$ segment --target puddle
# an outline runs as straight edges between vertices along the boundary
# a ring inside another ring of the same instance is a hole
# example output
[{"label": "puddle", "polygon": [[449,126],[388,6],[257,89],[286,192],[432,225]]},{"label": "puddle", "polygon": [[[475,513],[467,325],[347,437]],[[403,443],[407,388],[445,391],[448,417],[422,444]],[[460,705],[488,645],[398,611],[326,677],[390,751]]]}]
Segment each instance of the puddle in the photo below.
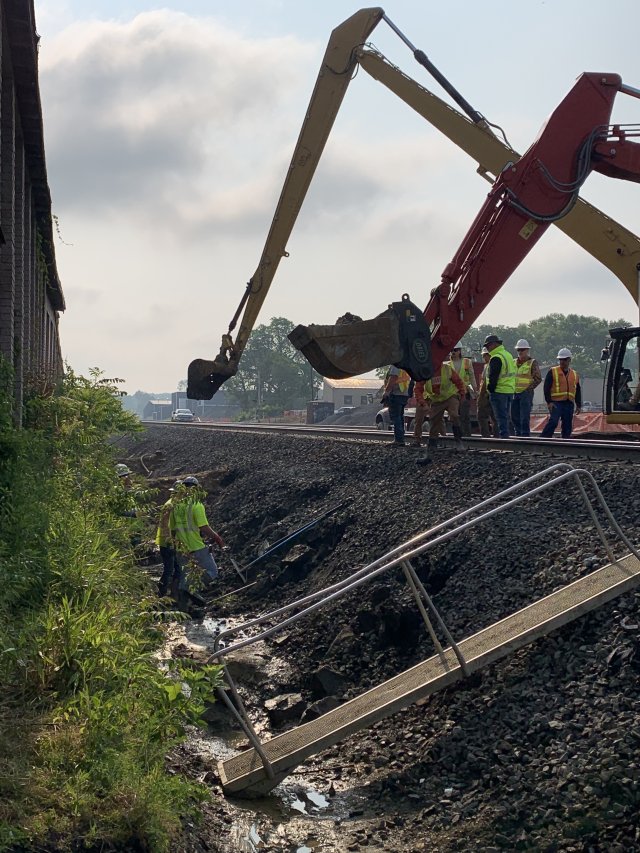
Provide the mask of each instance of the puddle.
[{"label": "puddle", "polygon": [[[260,853],[271,850],[287,850],[293,853],[323,853],[340,849],[338,836],[342,820],[349,814],[345,797],[339,794],[330,798],[322,793],[323,780],[317,788],[303,779],[290,778],[260,799],[224,798],[232,820],[227,838],[219,838],[221,849],[230,853]],[[230,654],[227,660],[229,672],[240,687],[258,700],[250,702],[250,715],[255,729],[261,736],[263,729],[269,733],[270,727],[259,698],[266,682],[273,678],[284,684],[292,668],[261,641]],[[247,746],[247,736],[233,721],[223,703],[216,702],[207,709],[208,729],[190,728],[188,739],[189,749],[214,776],[218,761],[229,759]],[[241,625],[242,621],[208,616],[201,621],[187,621],[170,625],[162,657],[185,657],[205,663],[211,655],[216,637],[230,628]],[[245,637],[240,632],[228,638],[228,646]]]},{"label": "puddle", "polygon": [[274,791],[274,796],[281,798],[284,807],[298,812],[301,814],[312,816],[317,816],[322,810],[329,809],[330,803],[329,799],[315,789],[297,785],[293,787],[287,786],[278,786]]}]

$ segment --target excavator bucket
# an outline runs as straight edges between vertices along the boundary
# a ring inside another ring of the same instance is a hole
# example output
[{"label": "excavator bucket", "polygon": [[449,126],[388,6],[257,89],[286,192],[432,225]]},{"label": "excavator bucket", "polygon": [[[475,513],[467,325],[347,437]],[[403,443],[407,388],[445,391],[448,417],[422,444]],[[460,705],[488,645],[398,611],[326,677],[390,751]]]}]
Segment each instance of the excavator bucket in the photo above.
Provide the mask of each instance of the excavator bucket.
[{"label": "excavator bucket", "polygon": [[362,374],[379,367],[393,364],[404,369],[416,380],[431,379],[432,371],[429,328],[422,311],[404,294],[401,302],[392,303],[387,310],[374,319],[364,321],[355,315],[345,314],[334,326],[324,325],[296,326],[288,336],[290,341],[305,357],[316,371],[326,378],[340,379]]},{"label": "excavator bucket", "polygon": [[231,363],[225,358],[218,356],[214,361],[202,359],[196,359],[191,362],[188,368],[187,387],[187,398],[194,400],[210,400],[219,389],[223,383],[237,372],[237,365]]}]

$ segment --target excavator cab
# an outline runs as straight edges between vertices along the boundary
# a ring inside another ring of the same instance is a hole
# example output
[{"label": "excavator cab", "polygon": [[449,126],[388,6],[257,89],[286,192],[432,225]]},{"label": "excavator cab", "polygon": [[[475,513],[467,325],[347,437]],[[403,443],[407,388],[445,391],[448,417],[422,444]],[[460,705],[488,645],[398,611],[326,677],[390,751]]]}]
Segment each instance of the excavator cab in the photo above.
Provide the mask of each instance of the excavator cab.
[{"label": "excavator cab", "polygon": [[640,336],[640,327],[610,329],[610,339],[602,354],[602,360],[607,362],[604,383],[604,407],[607,423],[620,424],[640,424],[640,354],[638,344]]}]

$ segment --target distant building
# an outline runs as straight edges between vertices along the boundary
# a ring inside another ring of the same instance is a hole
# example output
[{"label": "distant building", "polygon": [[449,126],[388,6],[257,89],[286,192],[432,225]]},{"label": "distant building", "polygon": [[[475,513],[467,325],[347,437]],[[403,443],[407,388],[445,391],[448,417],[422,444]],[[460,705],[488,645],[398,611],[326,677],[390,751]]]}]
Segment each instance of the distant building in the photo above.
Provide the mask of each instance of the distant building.
[{"label": "distant building", "polygon": [[379,401],[380,393],[384,381],[379,378],[363,378],[355,377],[347,379],[338,380],[325,378],[322,391],[322,400],[328,402],[332,402],[336,409],[343,406],[358,406],[370,404]]},{"label": "distant building", "polygon": [[143,420],[170,420],[173,409],[171,400],[163,400],[149,400],[145,405],[143,411]]},{"label": "distant building", "polygon": [[217,391],[211,400],[192,400],[187,397],[186,390],[172,393],[171,398],[172,411],[178,408],[190,409],[195,415],[203,420],[231,420],[240,413],[241,407],[222,389]]}]

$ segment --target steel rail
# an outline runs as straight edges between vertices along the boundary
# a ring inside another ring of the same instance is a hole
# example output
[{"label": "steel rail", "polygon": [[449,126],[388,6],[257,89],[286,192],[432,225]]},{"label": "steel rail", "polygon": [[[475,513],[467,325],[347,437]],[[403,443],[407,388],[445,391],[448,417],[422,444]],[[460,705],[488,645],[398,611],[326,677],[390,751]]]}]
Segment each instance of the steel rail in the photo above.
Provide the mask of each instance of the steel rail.
[{"label": "steel rail", "polygon": [[[487,438],[473,436],[462,439],[468,450],[481,451],[522,452],[535,455],[573,457],[598,461],[611,461],[640,462],[640,440],[558,439],[512,437],[508,439]],[[393,440],[393,433],[365,427],[325,426],[297,424],[201,423],[188,424],[165,421],[142,421],[147,425],[164,426],[223,431],[250,432],[269,432],[337,439],[363,440],[387,443]],[[453,436],[439,436],[444,452],[455,448]],[[419,458],[418,451],[407,448],[405,452]],[[437,458],[441,451],[437,451],[433,459]]]}]

